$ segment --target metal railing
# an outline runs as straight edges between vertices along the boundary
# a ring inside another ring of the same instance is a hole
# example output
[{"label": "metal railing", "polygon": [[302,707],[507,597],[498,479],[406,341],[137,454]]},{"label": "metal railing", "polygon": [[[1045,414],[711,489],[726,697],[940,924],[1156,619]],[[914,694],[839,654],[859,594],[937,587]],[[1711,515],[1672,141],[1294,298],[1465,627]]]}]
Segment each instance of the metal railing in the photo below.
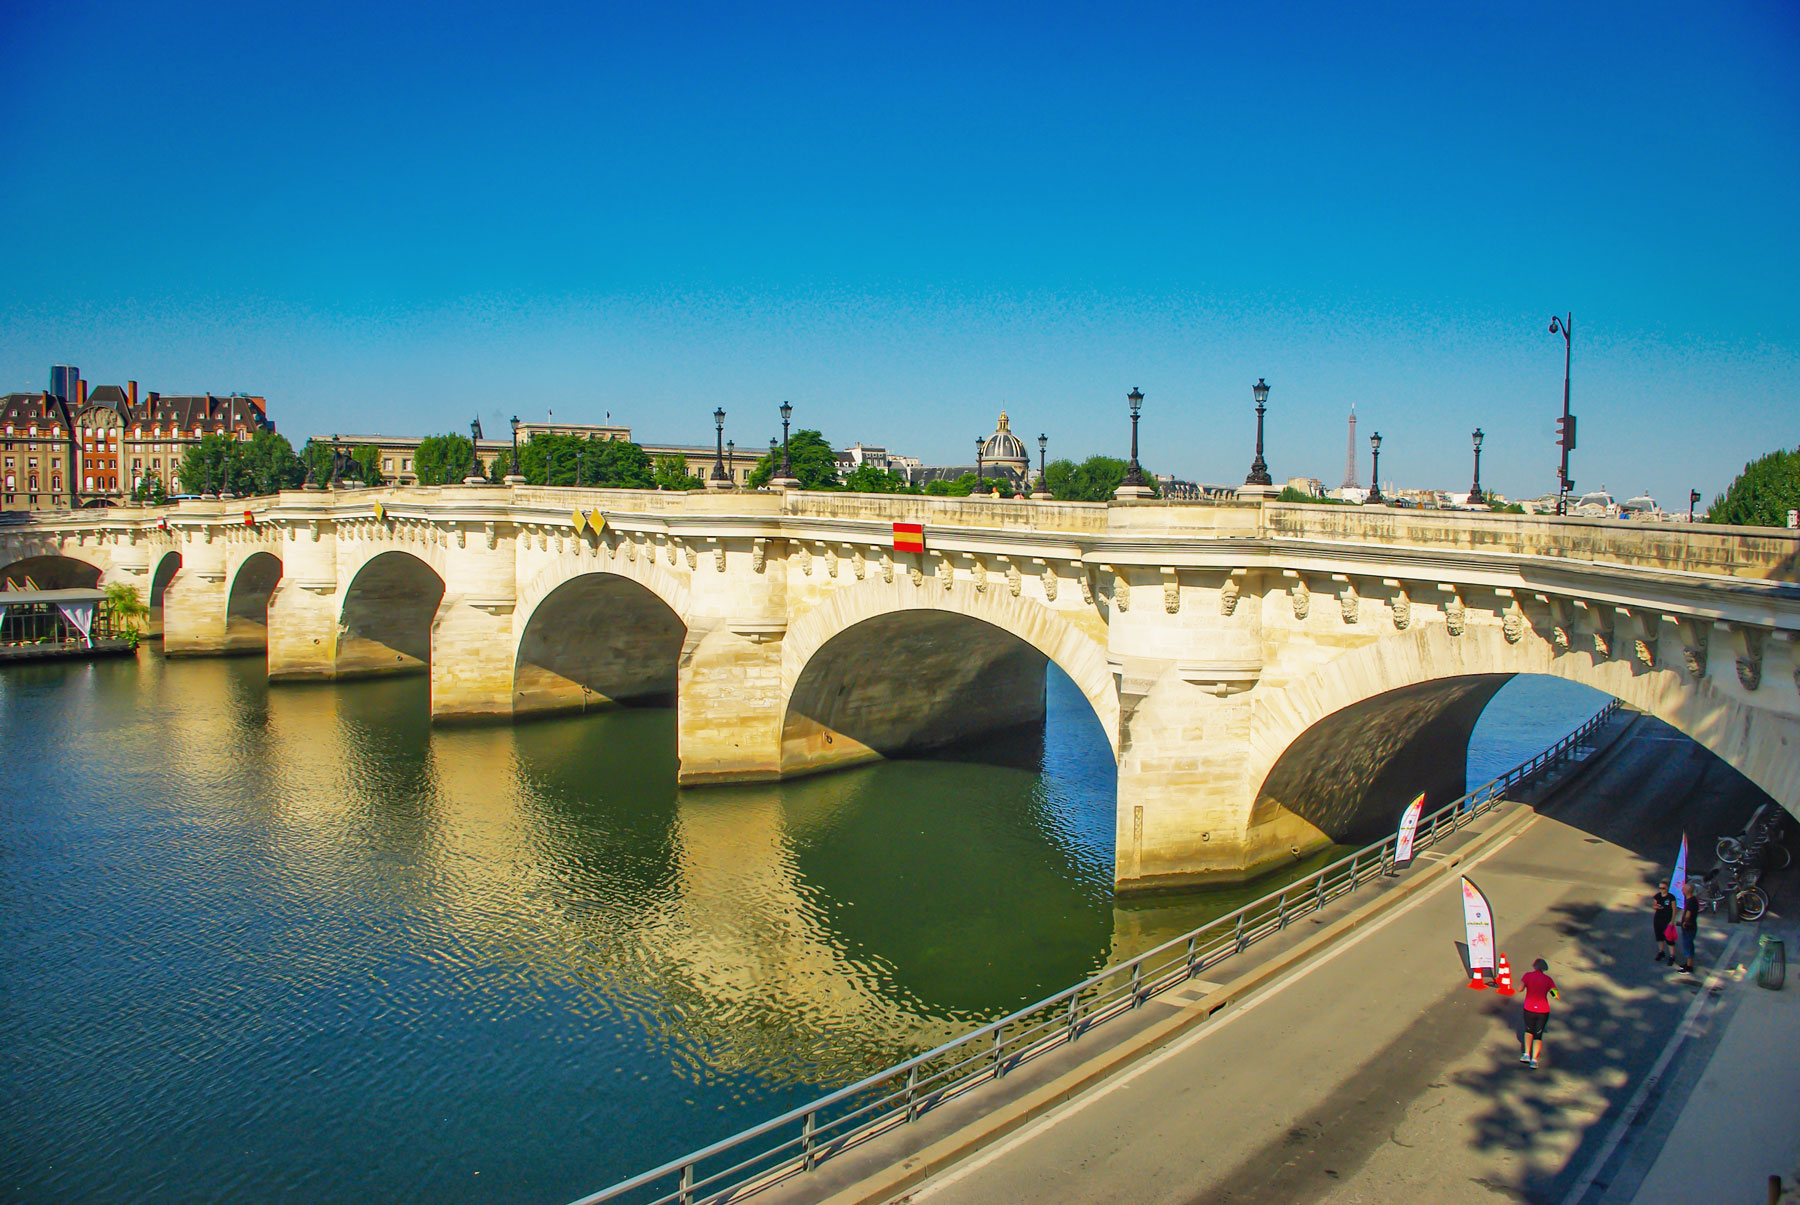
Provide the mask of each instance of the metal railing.
[{"label": "metal railing", "polygon": [[[859,1143],[918,1118],[923,1113],[1056,1048],[1213,967],[1392,870],[1396,836],[1389,836],[1255,901],[1027,1007],[756,1126],[578,1200],[574,1205],[591,1205],[628,1199],[647,1205],[704,1205],[746,1197],[805,1171]],[[1615,700],[1553,746],[1419,820],[1413,849],[1425,850],[1499,804],[1507,790],[1563,762],[1619,709]]]}]

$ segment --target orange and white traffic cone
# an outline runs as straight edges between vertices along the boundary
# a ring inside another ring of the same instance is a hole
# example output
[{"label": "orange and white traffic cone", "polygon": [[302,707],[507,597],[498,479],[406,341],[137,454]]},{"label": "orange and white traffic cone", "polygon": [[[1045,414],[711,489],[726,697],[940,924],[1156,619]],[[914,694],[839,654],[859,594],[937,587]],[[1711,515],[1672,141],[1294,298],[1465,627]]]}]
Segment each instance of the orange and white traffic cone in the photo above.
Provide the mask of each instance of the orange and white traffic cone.
[{"label": "orange and white traffic cone", "polygon": [[1471,980],[1469,987],[1473,990],[1486,990],[1487,984],[1483,975],[1483,969],[1479,967],[1471,967]]},{"label": "orange and white traffic cone", "polygon": [[1497,991],[1500,996],[1511,996],[1516,994],[1512,980],[1512,974],[1509,962],[1505,954],[1500,954],[1499,961]]}]

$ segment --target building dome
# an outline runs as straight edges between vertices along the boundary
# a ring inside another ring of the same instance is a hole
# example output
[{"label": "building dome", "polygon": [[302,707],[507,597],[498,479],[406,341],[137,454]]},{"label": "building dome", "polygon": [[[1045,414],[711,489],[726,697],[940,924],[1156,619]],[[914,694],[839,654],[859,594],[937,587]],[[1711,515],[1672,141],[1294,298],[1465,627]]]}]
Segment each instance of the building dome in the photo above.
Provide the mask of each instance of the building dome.
[{"label": "building dome", "polygon": [[1003,410],[999,416],[996,431],[982,443],[982,460],[984,465],[1012,467],[1017,475],[1024,476],[1028,472],[1030,463],[1029,455],[1023,441],[1011,432],[1007,414]]}]

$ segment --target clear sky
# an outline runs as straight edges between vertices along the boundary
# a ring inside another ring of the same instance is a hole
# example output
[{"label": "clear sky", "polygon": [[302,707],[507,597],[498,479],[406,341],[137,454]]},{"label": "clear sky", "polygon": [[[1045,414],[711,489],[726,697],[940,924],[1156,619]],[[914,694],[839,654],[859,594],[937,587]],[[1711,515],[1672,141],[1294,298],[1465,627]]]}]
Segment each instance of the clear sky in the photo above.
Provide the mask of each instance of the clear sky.
[{"label": "clear sky", "polygon": [[705,442],[718,404],[740,446],[767,443],[782,398],[836,443],[871,442],[940,462],[965,461],[1002,406],[1055,456],[1126,450],[1126,391],[1144,389],[1144,463],[1202,481],[1241,482],[1253,453],[1252,383],[1269,380],[1268,458],[1274,474],[1343,478],[1346,412],[1356,405],[1365,483],[1368,433],[1383,432],[1383,477],[1404,485],[1468,488],[1471,429],[1484,428],[1483,483],[1520,496],[1553,489],[1563,341],[1545,330],[1552,312],[1575,312],[1576,483],[1683,505],[1690,484],[1712,496],[1749,458],[1800,439],[1800,6],[1790,5],[1048,5],[618,6],[43,3],[0,0],[0,46],[10,82],[0,112],[0,389],[44,388],[52,362],[148,390],[262,393],[294,440],[339,429],[422,434],[520,415],[629,423],[640,439]]}]

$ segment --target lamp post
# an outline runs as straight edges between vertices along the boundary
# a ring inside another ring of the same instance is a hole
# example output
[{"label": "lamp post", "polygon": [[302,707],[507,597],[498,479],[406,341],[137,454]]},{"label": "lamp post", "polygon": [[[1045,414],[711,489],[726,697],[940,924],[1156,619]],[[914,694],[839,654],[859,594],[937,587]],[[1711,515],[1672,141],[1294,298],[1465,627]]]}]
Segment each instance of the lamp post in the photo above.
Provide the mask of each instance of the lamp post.
[{"label": "lamp post", "polygon": [[1257,428],[1255,457],[1246,481],[1246,485],[1271,486],[1273,482],[1264,458],[1264,419],[1269,389],[1264,379],[1260,378],[1252,392],[1256,402]]},{"label": "lamp post", "polygon": [[735,485],[735,440],[726,440],[727,474],[728,479]]},{"label": "lamp post", "polygon": [[987,491],[984,473],[984,438],[978,435],[975,439],[975,446],[977,477],[978,481],[971,492],[977,495],[985,495]]},{"label": "lamp post", "polygon": [[1563,414],[1558,424],[1561,459],[1559,475],[1557,514],[1566,514],[1567,498],[1574,484],[1569,475],[1569,455],[1576,445],[1576,423],[1570,409],[1570,371],[1572,359],[1572,313],[1562,317],[1553,316],[1548,329],[1551,334],[1562,334],[1565,339],[1565,380]]},{"label": "lamp post", "polygon": [[511,476],[516,477],[520,476],[520,463],[518,445],[518,432],[520,424],[519,416],[515,415],[510,419],[512,439],[511,462]]},{"label": "lamp post", "polygon": [[1379,482],[1379,454],[1382,438],[1378,431],[1371,435],[1370,442],[1373,457],[1371,488],[1367,501],[1379,504],[1385,501],[1381,493]]},{"label": "lamp post", "polygon": [[1139,416],[1144,396],[1136,386],[1127,396],[1132,425],[1131,454],[1127,472],[1122,485],[1129,487],[1143,487],[1143,482],[1138,457],[1138,430]]},{"label": "lamp post", "polygon": [[1478,426],[1472,434],[1474,457],[1474,473],[1470,501],[1471,505],[1478,504],[1482,499],[1482,493],[1479,472],[1481,450],[1484,436],[1483,432]]},{"label": "lamp post", "polygon": [[783,429],[782,438],[782,461],[780,470],[771,483],[778,488],[793,488],[801,484],[794,478],[791,466],[791,452],[789,438],[789,429],[792,411],[792,405],[785,399],[780,408]]},{"label": "lamp post", "polygon": [[713,416],[715,420],[716,436],[716,458],[708,482],[709,487],[719,489],[730,488],[731,480],[726,470],[724,459],[723,428],[725,413],[722,407],[716,407]]},{"label": "lamp post", "polygon": [[1038,480],[1032,495],[1034,499],[1043,500],[1051,497],[1047,484],[1045,463],[1047,444],[1047,434],[1040,433],[1037,439],[1040,455],[1040,470]]},{"label": "lamp post", "polygon": [[1690,489],[1689,497],[1688,520],[1690,523],[1694,522],[1695,514],[1695,506],[1701,498],[1701,493],[1697,490]]}]

